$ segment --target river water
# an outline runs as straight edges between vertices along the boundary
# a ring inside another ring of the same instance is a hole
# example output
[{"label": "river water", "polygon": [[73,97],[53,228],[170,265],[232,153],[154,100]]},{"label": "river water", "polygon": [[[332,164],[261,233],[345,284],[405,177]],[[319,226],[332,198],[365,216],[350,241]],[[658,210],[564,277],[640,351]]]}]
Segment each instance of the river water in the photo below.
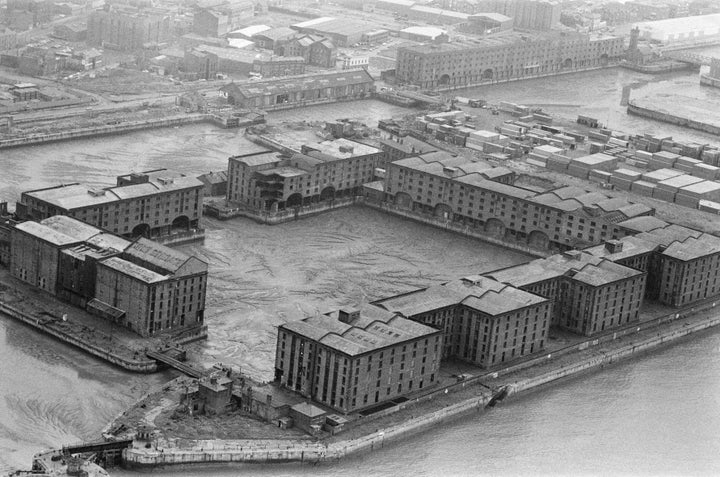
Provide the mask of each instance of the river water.
[{"label": "river water", "polygon": [[[442,426],[432,432],[335,465],[315,467],[281,466],[194,470],[179,475],[293,475],[300,473],[316,475],[533,475],[718,474],[720,449],[719,429],[720,335],[710,334],[638,360],[512,400],[483,415]],[[204,244],[183,247],[210,263],[208,305],[209,340],[191,346],[191,357],[207,365],[222,360],[259,379],[271,379],[275,325],[316,310],[320,311],[527,260],[523,255],[366,209],[352,208],[273,227],[263,226],[242,219],[226,222],[206,221],[207,237]],[[149,389],[167,380],[172,374],[141,376],[124,373],[0,316],[0,473],[14,467],[27,467],[34,452],[64,443],[96,438],[101,427]],[[195,174],[225,168],[228,156],[254,147],[238,132],[203,125],[0,151],[0,198],[15,200],[20,191],[73,180],[98,185],[110,184],[114,176],[128,171],[164,167]],[[573,117],[569,104],[593,105],[619,118],[617,129],[654,129],[658,124],[623,116],[620,101],[622,87],[653,79],[619,69],[480,88],[477,95],[528,103],[565,105],[553,107]],[[272,114],[270,120],[309,120],[357,116],[369,123],[402,111],[398,108],[371,101]],[[675,137],[703,137],[670,127]]]}]

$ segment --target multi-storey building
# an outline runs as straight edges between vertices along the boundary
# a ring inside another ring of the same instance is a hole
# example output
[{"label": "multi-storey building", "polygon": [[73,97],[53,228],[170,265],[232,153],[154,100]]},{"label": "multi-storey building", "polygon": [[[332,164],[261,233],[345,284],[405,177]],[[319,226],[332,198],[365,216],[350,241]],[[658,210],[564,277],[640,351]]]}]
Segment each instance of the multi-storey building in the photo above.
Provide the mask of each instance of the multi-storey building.
[{"label": "multi-storey building", "polygon": [[321,36],[308,34],[294,37],[276,43],[274,49],[275,53],[282,56],[297,57],[304,57],[306,64],[328,68],[334,68],[337,61],[337,49],[330,39]]},{"label": "multi-storey building", "polygon": [[408,394],[434,385],[437,381],[442,345],[442,332],[371,305],[364,305],[360,308],[344,309],[322,315],[311,316],[301,320],[280,325],[278,332],[275,366],[275,379],[284,386],[342,413],[347,413],[376,406],[402,397]]},{"label": "multi-storey building", "polygon": [[199,35],[209,37],[218,37],[223,36],[242,26],[243,22],[257,14],[262,14],[267,13],[267,7],[266,2],[253,0],[234,0],[230,1],[221,1],[197,2],[197,6],[198,10],[194,13],[192,28],[193,32]]},{"label": "multi-storey building", "polygon": [[485,368],[501,363],[505,363],[529,354],[542,350],[547,339],[552,303],[547,299],[486,277],[472,276],[441,285],[377,301],[375,304],[389,311],[398,313],[407,318],[443,330],[443,359],[454,358],[464,360]]},{"label": "multi-storey building", "polygon": [[531,33],[527,32],[501,32],[496,35],[471,41],[409,46],[399,48],[397,54],[396,76],[399,82],[417,85],[423,88],[432,88],[440,86],[457,86],[479,83],[485,81],[502,81],[536,75],[554,74],[576,68],[602,66],[624,55],[624,43],[622,37],[591,37],[585,34],[566,32]]},{"label": "multi-storey building", "polygon": [[202,209],[203,183],[197,179],[162,169],[117,177],[117,186],[103,189],[91,188],[75,183],[24,192],[16,206],[16,213],[22,220],[40,220],[56,215],[66,215],[111,232],[128,237],[141,236],[154,238],[199,228]]},{"label": "multi-storey building", "polygon": [[118,256],[111,257],[98,262],[96,272],[95,301],[124,312],[123,324],[135,332],[143,336],[149,336],[163,332],[175,332],[203,325],[207,282],[207,264],[201,260],[143,238],[139,238]]},{"label": "multi-storey building", "polygon": [[347,196],[360,194],[362,184],[372,181],[375,169],[382,162],[384,155],[380,149],[347,139],[335,139],[302,147],[302,154],[296,154],[288,158],[280,157],[277,153],[267,152],[253,153],[229,158],[228,169],[228,186],[227,201],[241,203],[256,209],[265,210],[279,210]]},{"label": "multi-storey building", "polygon": [[548,0],[441,0],[437,6],[471,14],[489,13],[500,14],[512,18],[517,28],[536,30],[547,30],[559,26],[560,22],[561,6],[560,2]]},{"label": "multi-storey building", "polygon": [[632,204],[621,198],[611,198],[603,194],[574,187],[562,187],[545,193],[512,185],[513,175],[504,168],[494,168],[483,162],[475,162],[441,153],[431,153],[399,160],[388,164],[384,186],[386,201],[393,202],[397,207],[450,220],[484,231],[493,236],[528,244],[536,248],[548,248],[562,250],[585,247],[629,235],[617,223],[633,217],[654,214],[654,209],[641,204]]},{"label": "multi-storey building", "polygon": [[265,77],[291,76],[304,74],[305,70],[305,59],[302,57],[285,56],[287,57],[274,57],[258,59],[254,60],[252,68],[254,72],[258,73]]},{"label": "multi-storey building", "polygon": [[720,291],[718,280],[720,276],[720,238],[678,225],[670,224],[655,218],[639,217],[619,224],[638,235],[624,237],[615,243],[586,249],[587,252],[639,270],[647,271],[647,298],[671,306],[677,307],[687,305],[717,295]]},{"label": "multi-storey building", "polygon": [[67,216],[53,216],[38,222],[28,221],[17,224],[11,231],[10,270],[13,276],[100,316],[109,319],[143,336],[148,336],[161,332],[183,332],[203,325],[207,277],[207,264],[198,259],[143,238],[131,242]]},{"label": "multi-storey building", "polygon": [[397,137],[390,135],[390,137],[378,139],[379,147],[386,153],[386,164],[397,160],[432,152],[438,151],[438,147],[417,139],[411,136]]},{"label": "multi-storey building", "polygon": [[170,15],[164,10],[149,8],[136,8],[126,5],[106,5],[106,9],[93,11],[88,19],[87,32],[87,41],[90,45],[119,50],[139,50],[148,44],[158,44],[168,39],[171,32],[171,22]]},{"label": "multi-storey building", "polygon": [[587,336],[628,324],[639,319],[639,311],[643,300],[647,273],[617,264],[609,260],[579,251],[568,251],[542,259],[538,259],[525,264],[491,272],[487,275],[500,282],[507,283],[527,291],[547,298],[553,301],[553,324],[573,332]]}]

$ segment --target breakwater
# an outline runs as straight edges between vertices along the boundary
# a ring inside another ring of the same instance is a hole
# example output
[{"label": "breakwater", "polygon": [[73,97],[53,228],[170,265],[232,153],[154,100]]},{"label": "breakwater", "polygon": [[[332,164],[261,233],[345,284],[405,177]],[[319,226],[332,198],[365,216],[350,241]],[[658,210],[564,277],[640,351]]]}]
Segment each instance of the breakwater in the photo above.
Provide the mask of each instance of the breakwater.
[{"label": "breakwater", "polygon": [[46,321],[43,319],[29,315],[7,304],[0,302],[0,312],[6,315],[22,322],[42,332],[52,336],[66,343],[81,349],[96,357],[130,371],[142,373],[151,373],[157,371],[157,361],[141,357],[134,359],[128,358],[101,348],[85,341],[76,336],[61,329],[52,326],[55,321]]},{"label": "breakwater", "polygon": [[[124,463],[129,467],[151,467],[184,464],[241,463],[305,462],[334,461],[353,454],[371,451],[381,448],[388,442],[403,438],[426,429],[436,424],[459,418],[465,415],[482,411],[493,401],[493,394],[488,386],[477,386],[477,395],[435,411],[410,418],[399,424],[379,429],[362,437],[327,443],[318,441],[280,440],[269,441],[249,440],[201,440],[185,442],[182,448],[162,447],[156,449],[136,448],[125,450],[123,454]],[[713,316],[692,320],[675,313],[658,319],[657,323],[671,322],[661,328],[656,327],[644,328],[646,334],[635,341],[620,343],[614,333],[607,334],[618,345],[610,349],[593,351],[590,356],[584,355],[570,362],[552,362],[533,374],[515,379],[511,373],[523,368],[516,365],[499,372],[491,373],[472,379],[477,382],[491,382],[506,374],[506,380],[497,380],[508,397],[537,388],[561,379],[597,369],[659,347],[695,333],[720,325],[720,316]],[[709,301],[699,309],[713,309],[716,303]],[[536,358],[550,363],[551,355]],[[579,344],[579,350],[586,348],[587,344]],[[598,340],[584,342],[597,344]],[[463,386],[473,385],[467,381]],[[442,388],[434,393],[444,392]]]},{"label": "breakwater", "polygon": [[660,121],[685,127],[713,134],[720,134],[720,124],[704,122],[648,107],[641,106],[629,100],[627,108],[628,114],[636,115],[653,119]]}]

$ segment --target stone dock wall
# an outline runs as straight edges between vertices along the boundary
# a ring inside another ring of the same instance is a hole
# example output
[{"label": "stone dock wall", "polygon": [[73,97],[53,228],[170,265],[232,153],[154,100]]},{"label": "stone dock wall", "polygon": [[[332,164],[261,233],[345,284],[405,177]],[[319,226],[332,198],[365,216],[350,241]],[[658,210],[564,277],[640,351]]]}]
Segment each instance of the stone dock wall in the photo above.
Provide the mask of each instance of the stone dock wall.
[{"label": "stone dock wall", "polygon": [[382,448],[384,444],[422,431],[432,426],[461,416],[467,413],[482,411],[491,399],[490,392],[412,419],[392,427],[384,428],[363,437],[327,444],[321,442],[294,440],[261,441],[253,440],[219,441],[195,441],[189,449],[128,449],[123,452],[124,465],[131,468],[189,464],[318,462],[338,460],[350,455]]},{"label": "stone dock wall", "polygon": [[20,321],[42,332],[52,336],[66,343],[81,349],[96,357],[104,360],[127,370],[142,373],[151,373],[157,371],[157,365],[156,360],[146,359],[131,360],[88,343],[73,335],[52,327],[49,323],[45,323],[42,319],[24,313],[6,304],[0,302],[0,313],[4,314]]},{"label": "stone dock wall", "polygon": [[283,211],[273,212],[227,207],[219,208],[205,205],[204,210],[204,214],[223,220],[227,220],[237,217],[243,217],[251,219],[259,223],[270,225],[275,225],[314,215],[336,209],[350,206],[358,202],[362,198],[352,197],[345,197],[323,202],[295,207]]},{"label": "stone dock wall", "polygon": [[501,238],[491,236],[477,229],[454,222],[452,220],[418,214],[408,210],[402,209],[392,204],[384,202],[383,203],[367,200],[358,202],[358,203],[384,212],[403,217],[419,222],[481,240],[499,246],[528,254],[535,257],[548,257],[552,252],[547,250],[543,251],[539,250]]},{"label": "stone dock wall", "polygon": [[[442,409],[406,421],[400,424],[382,429],[363,437],[327,444],[314,441],[283,440],[273,441],[246,440],[242,441],[195,441],[185,449],[149,449],[133,448],[124,451],[124,463],[129,467],[150,467],[183,464],[246,463],[298,462],[312,462],[337,460],[352,454],[371,451],[383,447],[385,443],[403,438],[426,429],[436,424],[458,418],[473,412],[481,412],[492,399],[491,391],[478,386],[478,395]],[[559,365],[550,371],[535,376],[510,383],[505,388],[510,396],[542,386],[560,379],[597,369],[637,354],[651,350],[689,335],[720,325],[720,316],[713,316],[681,327],[675,326],[664,330],[658,329],[657,335],[637,342],[633,342],[610,351],[598,351],[596,355],[582,359],[569,365]],[[660,319],[659,323],[682,319],[681,315],[674,314]],[[597,344],[596,340],[578,345],[580,349],[588,348],[587,344]],[[504,374],[522,368],[513,366],[499,374]],[[715,303],[709,301],[702,309],[714,308]],[[618,337],[612,333],[607,337],[614,340]],[[550,359],[549,355],[535,359]],[[528,367],[529,363],[521,367]]]},{"label": "stone dock wall", "polygon": [[645,107],[640,106],[630,101],[627,108],[627,113],[649,118],[664,122],[681,126],[714,134],[720,134],[720,125],[706,123],[696,120]]},{"label": "stone dock wall", "polygon": [[112,125],[108,125],[64,131],[55,133],[35,134],[14,138],[0,140],[0,149],[16,147],[74,139],[117,134],[153,128],[168,127],[190,124],[201,122],[216,122],[211,115],[203,114],[186,114],[182,116],[158,119],[151,119],[140,121],[133,121]]},{"label": "stone dock wall", "polygon": [[702,85],[720,88],[720,78],[715,78],[705,74],[701,74],[700,77],[700,84]]}]

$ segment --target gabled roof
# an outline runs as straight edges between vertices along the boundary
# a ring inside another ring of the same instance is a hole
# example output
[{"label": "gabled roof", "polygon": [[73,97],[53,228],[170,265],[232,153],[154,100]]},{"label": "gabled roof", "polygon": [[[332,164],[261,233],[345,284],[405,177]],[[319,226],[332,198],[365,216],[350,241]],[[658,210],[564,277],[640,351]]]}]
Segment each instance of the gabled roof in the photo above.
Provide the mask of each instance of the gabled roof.
[{"label": "gabled roof", "polygon": [[178,250],[167,247],[150,240],[140,237],[125,250],[124,256],[137,260],[144,264],[148,264],[156,270],[162,271],[169,274],[178,274],[190,263],[195,272],[207,271],[207,264]]}]

